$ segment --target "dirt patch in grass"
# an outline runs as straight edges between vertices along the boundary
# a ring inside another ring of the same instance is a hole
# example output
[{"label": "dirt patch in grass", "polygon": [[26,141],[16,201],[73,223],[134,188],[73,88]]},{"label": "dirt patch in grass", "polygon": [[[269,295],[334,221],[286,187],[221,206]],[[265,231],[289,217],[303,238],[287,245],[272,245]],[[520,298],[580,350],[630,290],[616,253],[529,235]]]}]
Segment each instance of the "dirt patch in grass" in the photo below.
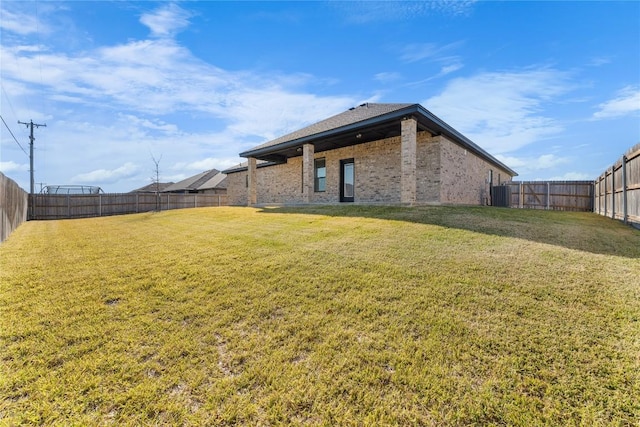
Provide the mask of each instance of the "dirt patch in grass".
[{"label": "dirt patch in grass", "polygon": [[79,425],[492,425],[635,425],[640,417],[640,232],[596,215],[480,208],[331,207],[290,209],[210,208],[70,221],[27,222],[0,247],[0,424]]}]

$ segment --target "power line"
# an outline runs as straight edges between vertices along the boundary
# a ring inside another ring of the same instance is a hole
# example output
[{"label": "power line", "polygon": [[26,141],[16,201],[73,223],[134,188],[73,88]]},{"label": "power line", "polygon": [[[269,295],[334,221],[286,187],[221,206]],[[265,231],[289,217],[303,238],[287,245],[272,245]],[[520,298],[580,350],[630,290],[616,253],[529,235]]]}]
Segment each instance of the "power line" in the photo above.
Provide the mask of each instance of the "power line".
[{"label": "power line", "polygon": [[6,90],[4,87],[4,86],[0,80],[0,86],[2,90],[11,109],[15,118],[17,119],[17,116],[14,109],[10,99]]},{"label": "power line", "polygon": [[8,126],[3,117],[0,114],[0,119],[2,119],[2,121],[14,140],[28,158],[29,156],[28,154],[22,146],[18,141],[15,136],[11,130]]}]

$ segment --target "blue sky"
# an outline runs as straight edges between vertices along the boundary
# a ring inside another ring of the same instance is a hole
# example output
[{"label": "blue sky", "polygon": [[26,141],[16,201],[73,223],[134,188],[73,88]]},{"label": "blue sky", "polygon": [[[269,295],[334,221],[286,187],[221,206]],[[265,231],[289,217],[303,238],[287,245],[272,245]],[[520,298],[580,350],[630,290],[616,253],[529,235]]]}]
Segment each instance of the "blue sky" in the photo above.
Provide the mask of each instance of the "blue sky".
[{"label": "blue sky", "polygon": [[237,153],[365,102],[418,102],[518,172],[518,179],[594,179],[640,139],[640,2],[488,2],[480,1],[384,2],[242,2],[6,1],[1,2],[1,114],[22,147],[1,122],[0,170],[28,191],[29,177],[28,130],[20,121],[48,124],[35,131],[35,183],[99,185],[107,192],[129,191],[150,183],[154,167],[152,156],[160,159],[161,181],[175,181],[212,168],[223,169],[241,162]]}]

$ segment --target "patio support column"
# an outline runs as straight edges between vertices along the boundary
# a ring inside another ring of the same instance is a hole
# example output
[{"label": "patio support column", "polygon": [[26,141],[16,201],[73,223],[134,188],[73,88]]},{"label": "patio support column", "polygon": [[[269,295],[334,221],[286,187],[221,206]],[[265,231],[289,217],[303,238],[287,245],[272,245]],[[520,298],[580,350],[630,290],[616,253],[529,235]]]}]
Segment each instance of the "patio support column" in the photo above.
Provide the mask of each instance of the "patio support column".
[{"label": "patio support column", "polygon": [[313,201],[314,185],[314,144],[304,144],[303,147],[302,176],[302,199],[303,203],[310,203]]},{"label": "patio support column", "polygon": [[413,205],[416,201],[417,189],[416,161],[417,149],[417,121],[412,117],[402,119],[401,126],[401,203]]},{"label": "patio support column", "polygon": [[247,205],[250,206],[257,204],[257,163],[256,158],[250,157],[248,159],[247,184]]}]

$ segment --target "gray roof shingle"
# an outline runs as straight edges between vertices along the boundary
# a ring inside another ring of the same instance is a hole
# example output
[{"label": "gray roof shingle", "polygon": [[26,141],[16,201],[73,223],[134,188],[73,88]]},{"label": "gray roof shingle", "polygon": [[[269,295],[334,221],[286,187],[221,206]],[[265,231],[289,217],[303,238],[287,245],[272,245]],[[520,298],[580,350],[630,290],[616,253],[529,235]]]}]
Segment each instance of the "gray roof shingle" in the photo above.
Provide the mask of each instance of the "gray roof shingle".
[{"label": "gray roof shingle", "polygon": [[[226,188],[226,182],[223,182],[226,175],[215,169],[213,169],[195,175],[178,182],[164,189],[165,192],[172,192],[193,191],[217,188]],[[223,183],[224,187],[219,184]]]},{"label": "gray roof shingle", "polygon": [[156,184],[157,183],[153,182],[142,187],[131,191],[131,193],[153,193],[157,190],[160,192],[164,191],[166,188],[174,184],[173,182],[164,183],[160,183]]},{"label": "gray roof shingle", "polygon": [[405,108],[415,104],[405,103],[365,103],[341,113],[301,129],[254,147],[251,151],[273,146],[286,142],[313,135],[338,128],[383,115]]},{"label": "gray roof shingle", "polygon": [[[490,162],[502,168],[516,177],[517,173],[488,153],[483,149],[419,104],[413,103],[365,103],[306,127],[240,153],[240,157],[251,157],[268,161],[262,166],[280,163],[287,158],[298,155],[301,146],[306,143],[312,143],[316,146],[316,150],[330,149],[329,147],[352,145],[348,140],[350,133],[358,133],[357,138],[363,136],[358,143],[368,142],[379,136],[379,132],[384,128],[388,131],[394,126],[393,122],[401,120],[405,117],[411,116],[417,119],[419,129],[428,131],[434,135],[444,135],[465,148],[470,150]],[[240,166],[223,171],[228,173],[241,171],[247,167]],[[378,131],[377,136],[373,131]],[[365,135],[369,130],[369,136]]]}]

